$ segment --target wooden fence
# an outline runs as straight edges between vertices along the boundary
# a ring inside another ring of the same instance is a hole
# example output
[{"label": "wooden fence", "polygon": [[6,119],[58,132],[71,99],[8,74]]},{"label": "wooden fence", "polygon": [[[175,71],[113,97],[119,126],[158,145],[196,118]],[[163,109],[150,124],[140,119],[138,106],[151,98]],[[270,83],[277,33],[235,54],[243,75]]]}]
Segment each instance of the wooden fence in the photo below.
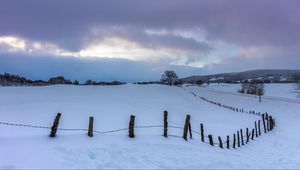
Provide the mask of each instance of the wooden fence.
[{"label": "wooden fence", "polygon": [[[206,135],[205,127],[203,123],[200,123],[200,127],[199,131],[193,130],[192,129],[190,121],[192,116],[188,115],[186,117],[184,126],[174,126],[168,124],[168,112],[164,110],[163,119],[164,125],[135,126],[135,116],[131,114],[129,121],[128,128],[117,129],[105,131],[98,131],[93,129],[94,122],[94,118],[92,117],[89,118],[89,124],[87,129],[69,129],[59,128],[59,121],[62,115],[61,113],[57,113],[55,118],[51,127],[43,126],[38,126],[21,124],[17,124],[2,122],[0,122],[0,125],[16,126],[33,128],[48,129],[50,130],[50,137],[56,137],[58,131],[86,131],[89,137],[93,137],[95,133],[107,134],[122,131],[128,131],[128,137],[133,138],[135,137],[135,128],[162,128],[162,136],[166,138],[173,135],[169,135],[168,130],[171,128],[182,129],[182,138],[187,141],[189,139],[193,139],[193,132],[200,136],[201,141],[210,145],[222,148],[227,148],[227,149],[240,147],[248,143],[258,137],[273,130],[275,126],[275,119],[271,116],[267,114],[262,114],[260,120],[253,122],[253,127],[248,128],[244,128],[238,129],[235,134],[227,135],[225,139],[222,139],[221,136],[209,134]],[[244,131],[246,135],[244,137]],[[232,140],[229,138],[232,137]]]},{"label": "wooden fence", "polygon": [[[173,126],[168,126],[168,112],[164,110],[163,118],[164,124],[156,126],[135,126],[135,116],[133,115],[130,116],[128,129],[124,128],[121,130],[128,130],[128,135],[131,139],[135,137],[135,128],[141,128],[146,127],[151,128],[155,128],[159,127],[163,128],[162,132],[162,136],[168,138],[168,129],[173,128],[182,129],[183,133],[182,138],[188,142],[188,138],[193,139],[193,132],[199,134],[201,141],[210,145],[228,149],[232,148],[234,149],[245,145],[249,143],[256,138],[260,136],[273,130],[275,126],[275,119],[268,114],[262,114],[260,119],[254,122],[252,127],[248,128],[243,128],[239,129],[234,133],[230,135],[226,135],[226,138],[223,140],[221,136],[209,134],[206,135],[204,125],[203,123],[200,123],[200,131],[193,131],[190,122],[191,118],[190,114],[186,116],[185,123],[183,127]],[[58,113],[55,118],[53,124],[51,128],[50,137],[55,137],[57,130],[61,130],[58,128],[60,116],[61,118],[61,113]],[[89,121],[89,125],[87,131],[88,137],[93,137],[93,117],[90,117]],[[232,137],[232,139],[229,138]]]}]

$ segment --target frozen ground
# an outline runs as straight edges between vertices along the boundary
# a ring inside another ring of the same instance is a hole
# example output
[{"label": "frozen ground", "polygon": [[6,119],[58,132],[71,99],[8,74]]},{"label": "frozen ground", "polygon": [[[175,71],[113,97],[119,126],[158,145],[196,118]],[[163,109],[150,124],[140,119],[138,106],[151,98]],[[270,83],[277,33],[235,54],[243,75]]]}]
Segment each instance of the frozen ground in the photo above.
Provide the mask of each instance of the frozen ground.
[{"label": "frozen ground", "polygon": [[[265,96],[269,97],[270,98],[278,98],[295,99],[299,101],[300,103],[300,95],[296,93],[295,92],[295,84],[291,83],[273,83],[275,84],[266,83],[265,86]],[[213,83],[208,86],[202,86],[209,89],[216,90],[220,90],[228,92],[238,93],[238,91],[241,87],[241,85],[239,84],[227,84],[223,83],[217,84],[218,83]]]},{"label": "frozen ground", "polygon": [[[267,168],[277,169],[290,168],[300,168],[300,136],[298,132],[300,117],[298,112],[300,104],[296,102],[273,100],[264,100],[261,104],[254,98],[229,92],[222,93],[223,88],[212,87],[215,89],[195,87],[189,87],[186,91],[181,88],[156,85],[126,85],[122,86],[57,86],[35,87],[0,87],[0,121],[5,122],[29,124],[47,126],[51,126],[57,111],[62,113],[60,128],[88,128],[88,116],[95,116],[94,129],[102,131],[128,127],[128,121],[131,114],[136,115],[136,125],[161,125],[163,121],[163,110],[169,110],[169,125],[183,126],[186,114],[191,114],[192,129],[199,131],[199,124],[204,123],[206,134],[213,134],[216,141],[217,134],[225,139],[225,135],[231,135],[241,128],[252,127],[254,121],[260,117],[230,111],[203,101],[188,92],[194,92],[198,95],[229,105],[251,110],[255,110],[272,114],[276,120],[277,126],[273,131],[256,139],[249,144],[235,150],[230,150],[213,147],[201,142],[199,135],[193,133],[194,139],[187,142],[179,137],[172,137],[166,138],[162,137],[163,128],[136,129],[136,138],[132,139],[127,137],[127,130],[111,134],[95,134],[93,138],[89,138],[84,131],[58,131],[57,138],[48,138],[49,130],[0,125],[0,169],[22,169],[45,168],[49,169],[58,168],[167,168],[178,168],[182,169],[193,168],[230,168],[243,169],[254,168],[258,169]],[[170,129],[170,135],[182,136],[182,130]],[[290,88],[288,84],[283,88]]]}]

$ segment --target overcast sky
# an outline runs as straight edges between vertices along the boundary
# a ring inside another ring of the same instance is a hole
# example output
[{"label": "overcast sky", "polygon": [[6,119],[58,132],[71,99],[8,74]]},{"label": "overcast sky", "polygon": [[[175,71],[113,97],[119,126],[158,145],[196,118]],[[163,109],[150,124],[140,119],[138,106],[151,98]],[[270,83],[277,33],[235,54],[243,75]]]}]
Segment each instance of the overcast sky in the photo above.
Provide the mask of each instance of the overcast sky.
[{"label": "overcast sky", "polygon": [[92,79],[106,81],[114,80],[129,81],[158,80],[165,69],[174,69],[181,77],[191,75],[238,71],[253,69],[273,68],[278,69],[300,69],[300,0],[294,0],[198,0],[153,0],[149,1],[137,0],[104,0],[98,1],[88,0],[50,0],[46,1],[36,0],[0,0],[0,73],[7,72],[18,74],[34,79],[47,79],[51,76],[63,75],[68,78],[81,80]]}]

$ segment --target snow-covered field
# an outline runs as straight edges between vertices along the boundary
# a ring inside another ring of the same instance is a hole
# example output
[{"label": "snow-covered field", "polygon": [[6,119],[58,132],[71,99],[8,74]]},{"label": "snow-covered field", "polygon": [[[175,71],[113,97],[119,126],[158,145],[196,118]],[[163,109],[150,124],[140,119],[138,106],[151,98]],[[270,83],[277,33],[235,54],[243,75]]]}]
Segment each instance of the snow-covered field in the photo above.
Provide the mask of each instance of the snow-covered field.
[{"label": "snow-covered field", "polygon": [[[285,83],[278,83],[272,84],[266,83],[265,86],[265,96],[268,98],[273,98],[280,99],[278,98],[294,99],[299,100],[300,103],[300,95],[296,93],[295,92],[295,84],[291,83],[283,84]],[[241,87],[241,85],[239,84],[228,84],[222,83],[218,84],[216,83],[212,83],[208,86],[203,86],[205,87],[212,90],[221,90],[227,92],[238,93],[238,91]]]},{"label": "snow-covered field", "polygon": [[235,112],[206,102],[190,94],[192,92],[212,100],[236,107],[270,113],[274,116],[277,125],[273,131],[258,138],[243,147],[236,149],[220,149],[201,142],[199,135],[194,133],[194,139],[187,141],[178,136],[182,136],[182,129],[170,129],[169,133],[177,136],[166,138],[162,136],[163,128],[136,129],[136,137],[132,139],[127,137],[127,130],[109,134],[95,134],[91,139],[85,131],[58,131],[57,137],[49,138],[50,129],[40,129],[0,125],[0,169],[23,168],[27,169],[42,168],[52,169],[57,168],[146,168],[178,168],[182,169],[193,168],[231,168],[244,169],[255,168],[259,169],[266,168],[278,169],[289,168],[300,168],[300,137],[299,133],[300,125],[300,103],[295,102],[294,94],[287,90],[292,85],[284,84],[279,87],[272,85],[266,87],[267,96],[277,96],[271,92],[281,90],[282,97],[293,100],[264,100],[260,104],[256,98],[245,95],[239,95],[227,89],[235,89],[237,85],[228,85],[204,87],[190,87],[185,90],[183,88],[158,85],[89,86],[65,86],[61,85],[41,87],[0,87],[0,121],[5,122],[47,126],[51,126],[57,112],[62,112],[59,128],[87,128],[89,116],[94,116],[94,129],[101,131],[123,128],[127,128],[130,114],[136,115],[136,125],[163,125],[163,111],[167,110],[169,114],[169,125],[183,126],[186,114],[190,114],[192,129],[199,132],[200,123],[204,123],[205,133],[213,135],[216,142],[219,134],[224,140],[227,135],[231,135],[241,128],[253,127],[253,122],[260,118],[257,116]]}]

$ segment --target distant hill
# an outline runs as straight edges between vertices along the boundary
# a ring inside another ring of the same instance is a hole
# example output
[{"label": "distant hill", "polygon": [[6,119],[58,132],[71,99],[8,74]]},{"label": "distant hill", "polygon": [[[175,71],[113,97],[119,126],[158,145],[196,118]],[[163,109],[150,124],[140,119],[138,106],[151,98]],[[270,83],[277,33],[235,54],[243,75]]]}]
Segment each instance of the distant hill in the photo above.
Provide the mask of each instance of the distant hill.
[{"label": "distant hill", "polygon": [[267,83],[288,83],[295,82],[294,78],[296,74],[300,74],[300,70],[288,70],[270,69],[266,69],[264,70],[253,70],[241,72],[229,73],[223,73],[211,75],[197,75],[184,78],[180,79],[185,83],[194,83],[198,80],[201,80],[205,82],[216,83],[238,83],[244,80],[250,79],[254,80],[252,79],[262,80]]}]

